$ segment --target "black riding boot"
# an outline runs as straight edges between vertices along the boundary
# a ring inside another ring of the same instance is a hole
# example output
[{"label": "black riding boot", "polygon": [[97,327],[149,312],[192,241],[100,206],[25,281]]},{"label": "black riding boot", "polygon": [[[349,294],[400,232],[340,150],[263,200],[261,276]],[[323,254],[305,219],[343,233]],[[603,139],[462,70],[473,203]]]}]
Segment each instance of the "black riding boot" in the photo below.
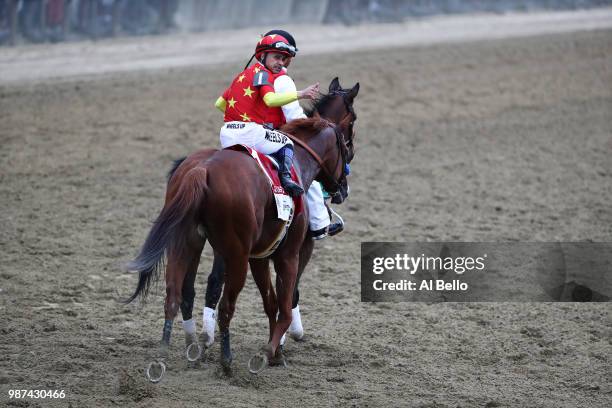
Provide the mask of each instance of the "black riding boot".
[{"label": "black riding boot", "polygon": [[[338,234],[344,230],[344,222],[339,221],[337,222],[331,223],[328,227],[327,233],[330,237]],[[330,220],[330,222],[333,221],[332,212],[329,206],[327,204],[326,206]]]},{"label": "black riding boot", "polygon": [[282,148],[278,151],[276,155],[278,159],[279,165],[278,171],[281,184],[284,189],[290,196],[295,197],[300,195],[304,192],[302,188],[291,179],[291,170],[293,155],[293,146],[287,145]]}]

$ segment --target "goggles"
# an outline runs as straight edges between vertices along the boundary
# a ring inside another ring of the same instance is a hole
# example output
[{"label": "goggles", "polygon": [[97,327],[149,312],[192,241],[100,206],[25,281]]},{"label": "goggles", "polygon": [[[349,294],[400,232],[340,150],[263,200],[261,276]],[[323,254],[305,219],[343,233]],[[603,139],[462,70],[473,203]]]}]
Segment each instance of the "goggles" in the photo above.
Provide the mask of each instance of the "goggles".
[{"label": "goggles", "polygon": [[291,45],[280,41],[270,45],[271,50],[272,49],[276,49],[288,52],[293,58],[296,54],[297,50],[297,48]]}]

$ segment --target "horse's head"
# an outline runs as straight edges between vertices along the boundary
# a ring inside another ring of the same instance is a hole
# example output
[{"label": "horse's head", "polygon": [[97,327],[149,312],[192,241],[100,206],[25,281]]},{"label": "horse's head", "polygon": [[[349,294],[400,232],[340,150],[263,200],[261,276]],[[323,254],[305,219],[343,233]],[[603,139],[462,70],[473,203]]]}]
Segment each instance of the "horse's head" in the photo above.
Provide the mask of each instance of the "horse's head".
[{"label": "horse's head", "polygon": [[348,186],[346,177],[348,173],[348,165],[354,157],[354,142],[355,134],[354,125],[357,117],[353,109],[353,102],[359,91],[359,83],[348,89],[342,88],[337,77],[331,81],[328,94],[323,96],[315,105],[315,112],[323,118],[334,124],[334,128],[336,139],[335,143],[336,147],[329,150],[330,154],[323,159],[329,166],[325,176],[320,180],[327,191],[332,194],[332,202],[338,204],[343,202],[348,195]]}]

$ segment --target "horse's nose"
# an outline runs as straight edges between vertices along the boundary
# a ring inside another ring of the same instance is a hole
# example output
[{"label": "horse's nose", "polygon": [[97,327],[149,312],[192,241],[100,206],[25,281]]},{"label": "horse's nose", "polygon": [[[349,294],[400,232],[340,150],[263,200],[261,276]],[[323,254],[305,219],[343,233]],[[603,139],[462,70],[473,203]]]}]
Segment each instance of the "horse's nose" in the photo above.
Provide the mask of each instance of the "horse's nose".
[{"label": "horse's nose", "polygon": [[339,204],[343,203],[348,196],[349,192],[349,188],[348,183],[346,183],[346,181],[340,185],[340,187],[337,192],[333,194],[332,199],[332,203],[335,204]]},{"label": "horse's nose", "polygon": [[333,193],[332,200],[331,200],[333,204],[340,204],[344,201],[345,197],[342,192],[343,191],[339,191],[334,194]]}]

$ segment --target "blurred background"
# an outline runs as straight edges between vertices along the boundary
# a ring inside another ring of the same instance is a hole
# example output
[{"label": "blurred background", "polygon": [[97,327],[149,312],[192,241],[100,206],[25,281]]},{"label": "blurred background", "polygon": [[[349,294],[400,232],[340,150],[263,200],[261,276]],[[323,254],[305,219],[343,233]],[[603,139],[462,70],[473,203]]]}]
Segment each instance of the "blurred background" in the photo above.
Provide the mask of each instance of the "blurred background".
[{"label": "blurred background", "polygon": [[612,0],[502,0],[496,1],[472,0],[289,0],[281,2],[270,0],[79,0],[0,0],[0,45],[86,40],[120,36],[154,35],[176,32],[195,32],[232,29],[279,24],[337,24],[352,25],[377,22],[399,22],[410,19],[443,14],[476,13],[500,13],[521,11],[581,9],[612,5]]}]

